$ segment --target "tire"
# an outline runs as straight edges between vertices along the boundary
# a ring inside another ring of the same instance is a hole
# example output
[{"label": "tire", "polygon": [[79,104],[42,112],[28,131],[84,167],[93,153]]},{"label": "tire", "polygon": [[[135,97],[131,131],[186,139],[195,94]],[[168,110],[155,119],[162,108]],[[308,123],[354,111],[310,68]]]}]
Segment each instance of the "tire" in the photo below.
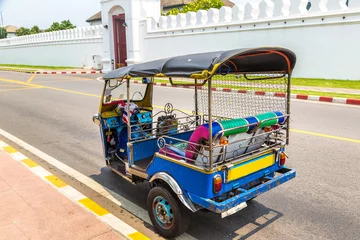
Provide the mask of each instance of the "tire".
[{"label": "tire", "polygon": [[166,238],[174,238],[182,234],[188,229],[189,225],[189,211],[178,199],[172,191],[166,188],[161,186],[157,186],[150,190],[147,200],[148,210],[149,216],[155,229],[157,233]]}]

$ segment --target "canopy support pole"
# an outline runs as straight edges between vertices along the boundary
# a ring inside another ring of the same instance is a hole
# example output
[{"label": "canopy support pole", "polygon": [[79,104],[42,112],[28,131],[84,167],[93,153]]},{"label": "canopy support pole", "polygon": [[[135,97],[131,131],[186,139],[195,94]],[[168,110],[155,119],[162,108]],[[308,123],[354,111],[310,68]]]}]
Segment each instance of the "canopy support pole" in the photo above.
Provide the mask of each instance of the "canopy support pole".
[{"label": "canopy support pole", "polygon": [[209,166],[211,171],[213,167],[213,161],[212,154],[213,156],[212,148],[213,150],[212,128],[212,79],[209,79],[208,84],[208,106],[209,124],[209,161],[210,165]]},{"label": "canopy support pole", "polygon": [[[199,121],[198,110],[198,88],[195,86],[195,111],[196,127],[200,126],[199,125]],[[196,85],[197,85],[197,79],[195,79],[195,85]]]},{"label": "canopy support pole", "polygon": [[128,123],[127,122],[128,135],[128,142],[130,142],[131,137],[131,133],[130,116],[130,81],[131,80],[127,79],[127,107],[127,117]]},{"label": "canopy support pole", "polygon": [[[290,73],[288,74],[287,83],[287,113],[289,117],[287,118],[290,118],[290,108],[291,92],[291,75]],[[290,119],[287,120],[286,138],[286,143],[288,146],[289,142],[289,140],[290,134],[289,136],[290,130]]]}]

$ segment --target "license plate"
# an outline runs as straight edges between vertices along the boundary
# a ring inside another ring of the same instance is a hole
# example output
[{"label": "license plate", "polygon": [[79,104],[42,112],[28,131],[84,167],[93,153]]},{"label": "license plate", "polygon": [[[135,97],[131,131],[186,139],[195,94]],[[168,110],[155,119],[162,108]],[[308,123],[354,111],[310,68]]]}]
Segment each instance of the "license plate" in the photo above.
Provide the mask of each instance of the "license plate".
[{"label": "license plate", "polygon": [[254,159],[247,162],[246,163],[237,165],[228,170],[227,178],[227,182],[231,182],[232,181],[243,177],[263,169],[269,167],[275,163],[275,154],[271,153],[273,154],[268,154]]}]

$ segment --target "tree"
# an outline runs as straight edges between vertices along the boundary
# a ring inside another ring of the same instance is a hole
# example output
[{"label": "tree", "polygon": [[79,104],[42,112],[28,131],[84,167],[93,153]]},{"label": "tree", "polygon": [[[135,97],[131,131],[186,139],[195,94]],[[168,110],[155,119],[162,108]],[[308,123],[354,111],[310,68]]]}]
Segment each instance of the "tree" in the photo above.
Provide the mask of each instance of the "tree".
[{"label": "tree", "polygon": [[36,34],[41,33],[41,31],[39,27],[35,25],[36,26],[33,26],[30,30],[30,34]]},{"label": "tree", "polygon": [[7,37],[7,30],[4,28],[0,27],[0,39],[8,38]]},{"label": "tree", "polygon": [[31,34],[30,29],[22,27],[20,27],[20,28],[16,30],[15,35],[18,36],[22,36],[29,35]]},{"label": "tree", "polygon": [[219,9],[224,5],[223,1],[219,0],[197,0],[195,1],[190,3],[186,5],[180,10],[176,8],[172,9],[165,14],[168,15],[176,15],[180,13],[186,13],[192,11],[192,12],[196,12],[200,10],[208,10],[211,8],[215,8]]},{"label": "tree", "polygon": [[76,26],[72,24],[69,20],[65,20],[61,22],[60,26],[61,30],[72,29],[76,28]]},{"label": "tree", "polygon": [[56,22],[55,22],[49,27],[51,28],[46,29],[46,32],[50,32],[55,31],[63,30],[76,28],[76,26],[72,24],[69,20],[65,20],[60,23]]}]

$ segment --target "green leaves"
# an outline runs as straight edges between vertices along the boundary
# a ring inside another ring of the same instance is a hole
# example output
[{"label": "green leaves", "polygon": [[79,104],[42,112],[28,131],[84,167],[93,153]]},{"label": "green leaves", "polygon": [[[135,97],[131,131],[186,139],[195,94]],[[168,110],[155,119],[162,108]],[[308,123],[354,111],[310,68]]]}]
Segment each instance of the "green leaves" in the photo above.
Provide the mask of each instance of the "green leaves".
[{"label": "green leaves", "polygon": [[190,3],[184,6],[182,10],[181,8],[180,10],[176,8],[170,10],[164,15],[176,15],[180,13],[195,12],[199,11],[200,10],[208,10],[211,8],[215,8],[219,9],[224,5],[223,1],[219,0],[197,0],[195,1]]},{"label": "green leaves", "polygon": [[18,36],[22,36],[34,34],[41,33],[41,31],[39,27],[35,25],[31,29],[22,27],[16,30],[15,35]]},{"label": "green leaves", "polygon": [[30,30],[30,34],[34,34],[41,33],[41,31],[39,27],[35,25],[36,26],[33,26]]},{"label": "green leaves", "polygon": [[6,38],[7,36],[7,30],[4,28],[0,27],[0,39]]},{"label": "green leaves", "polygon": [[65,20],[60,23],[56,22],[54,22],[50,27],[44,31],[49,32],[63,30],[71,29],[76,28],[76,26],[72,24],[69,20]]},{"label": "green leaves", "polygon": [[28,28],[20,27],[20,28],[16,30],[15,35],[17,36],[21,36],[30,35],[31,33],[30,29]]}]

